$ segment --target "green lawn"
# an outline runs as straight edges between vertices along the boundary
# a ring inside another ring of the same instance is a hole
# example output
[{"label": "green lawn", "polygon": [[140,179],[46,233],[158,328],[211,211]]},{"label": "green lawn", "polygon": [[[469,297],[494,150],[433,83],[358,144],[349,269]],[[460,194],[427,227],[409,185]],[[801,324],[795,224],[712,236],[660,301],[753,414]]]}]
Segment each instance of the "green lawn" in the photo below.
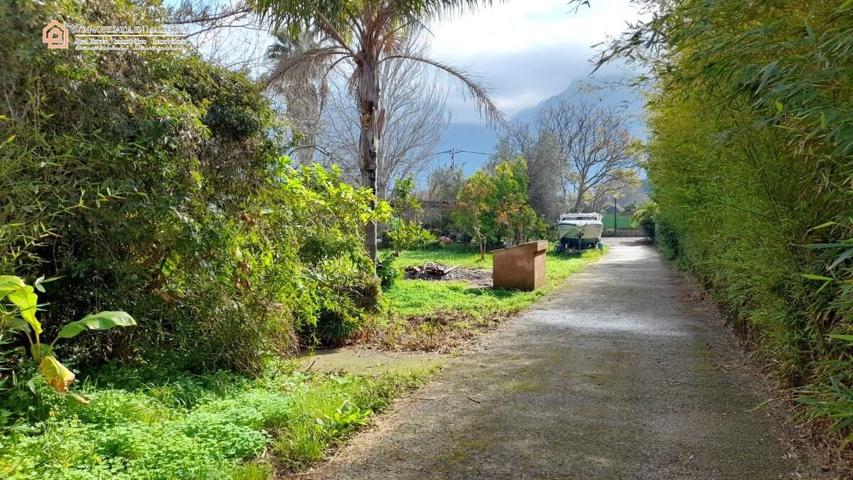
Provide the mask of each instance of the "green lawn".
[{"label": "green lawn", "polygon": [[[441,311],[462,312],[476,316],[497,313],[510,313],[523,309],[561,284],[570,275],[601,256],[602,252],[595,250],[589,250],[579,255],[557,254],[549,250],[546,262],[546,286],[533,292],[498,290],[470,287],[468,283],[463,281],[446,281],[400,280],[386,294],[392,313],[402,316],[425,315]],[[417,265],[430,261],[448,265],[456,265],[479,268],[491,268],[491,258],[488,254],[485,259],[481,260],[478,253],[452,248],[446,249],[410,251],[403,252],[395,264],[400,266]]]}]

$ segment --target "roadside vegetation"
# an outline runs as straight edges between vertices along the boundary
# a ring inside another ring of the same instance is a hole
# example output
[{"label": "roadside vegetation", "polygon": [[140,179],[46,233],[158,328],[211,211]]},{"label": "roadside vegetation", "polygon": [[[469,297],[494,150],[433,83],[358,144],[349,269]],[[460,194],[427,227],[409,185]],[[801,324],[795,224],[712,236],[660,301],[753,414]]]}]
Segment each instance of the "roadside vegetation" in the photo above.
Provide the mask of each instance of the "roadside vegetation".
[{"label": "roadside vegetation", "polygon": [[[169,14],[154,2],[100,2],[97,9],[78,1],[47,3],[26,0],[0,4],[0,87],[4,100],[0,113],[0,383],[0,477],[7,479],[262,479],[302,469],[317,461],[402,393],[421,384],[433,367],[376,375],[312,372],[292,358],[310,350],[381,336],[387,348],[452,349],[462,344],[432,331],[450,330],[465,339],[524,307],[599,254],[550,258],[548,288],[532,293],[472,289],[459,282],[424,282],[400,279],[402,266],[428,260],[479,268],[490,266],[489,258],[468,247],[474,233],[483,249],[548,235],[545,222],[530,205],[527,162],[520,158],[507,159],[459,185],[474,185],[472,196],[451,194],[458,208],[443,215],[444,229],[426,229],[413,177],[375,178],[389,202],[354,184],[346,165],[320,165],[299,153],[299,165],[286,154],[306,139],[266,96],[269,85],[207,61],[194,51],[81,51],[45,48],[36,34],[52,19],[83,25],[159,25]],[[312,22],[296,2],[250,2],[250,6],[291,26]],[[402,2],[399,11],[374,26],[396,29],[395,19],[434,15],[448,2]],[[376,223],[387,225],[386,250],[377,268],[365,246],[364,225]],[[279,33],[273,58],[286,66],[294,39]],[[478,85],[456,72],[495,120],[500,116]],[[352,2],[363,20],[386,14],[370,2]],[[280,83],[286,98],[311,92]],[[438,245],[437,237],[450,234],[449,246]]]},{"label": "roadside vegetation", "polygon": [[668,255],[700,278],[729,313],[733,322],[750,338],[759,356],[798,402],[803,417],[817,420],[845,445],[853,440],[853,222],[851,196],[853,131],[853,3],[833,0],[760,2],[686,0],[658,5],[653,20],[640,24],[611,45],[601,60],[624,57],[640,60],[653,71],[657,86],[649,99],[651,136],[647,149],[647,169],[655,203],[641,210],[638,220]]},{"label": "roadside vegetation", "polygon": [[321,460],[329,448],[339,444],[352,432],[368,423],[372,415],[388,406],[395,396],[420,384],[427,371],[373,376],[311,374],[295,369],[295,365],[281,364],[254,379],[224,371],[198,375],[158,368],[130,369],[111,365],[85,380],[79,390],[90,399],[88,404],[71,401],[45,389],[39,389],[39,402],[35,407],[25,395],[13,396],[28,413],[28,421],[19,423],[0,437],[0,476],[8,480],[51,479],[268,479],[276,472],[293,471]]}]

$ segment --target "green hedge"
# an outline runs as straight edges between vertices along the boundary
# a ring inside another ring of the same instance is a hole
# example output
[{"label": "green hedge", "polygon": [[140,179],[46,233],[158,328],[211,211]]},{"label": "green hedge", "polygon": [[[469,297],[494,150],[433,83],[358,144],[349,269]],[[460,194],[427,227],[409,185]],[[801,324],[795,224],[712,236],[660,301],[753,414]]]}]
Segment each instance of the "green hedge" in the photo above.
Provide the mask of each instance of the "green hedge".
[{"label": "green hedge", "polygon": [[[759,2],[685,0],[674,3],[647,29],[665,33],[666,51],[655,66],[660,74],[657,93],[649,99],[651,139],[648,145],[648,174],[659,211],[655,217],[656,238],[661,247],[701,278],[752,339],[765,360],[786,384],[800,389],[800,401],[813,407],[805,413],[827,418],[834,427],[849,434],[853,418],[853,336],[853,205],[850,180],[853,176],[853,76],[853,5],[836,1],[801,2],[797,1]],[[622,47],[635,49],[628,41]]]}]

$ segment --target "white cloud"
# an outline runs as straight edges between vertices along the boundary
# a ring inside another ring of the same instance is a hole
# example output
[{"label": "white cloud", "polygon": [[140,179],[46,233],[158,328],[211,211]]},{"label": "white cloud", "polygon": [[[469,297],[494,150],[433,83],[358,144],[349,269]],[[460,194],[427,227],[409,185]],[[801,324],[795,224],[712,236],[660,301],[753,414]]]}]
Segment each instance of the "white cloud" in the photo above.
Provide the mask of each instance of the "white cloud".
[{"label": "white cloud", "polygon": [[431,28],[435,36],[433,43],[433,53],[436,57],[449,59],[464,58],[486,52],[511,52],[563,44],[580,44],[589,46],[605,39],[607,35],[615,35],[624,30],[626,20],[637,19],[637,9],[626,0],[591,0],[591,7],[581,6],[575,8],[566,0],[515,0],[495,4],[474,11],[437,21]]},{"label": "white cloud", "polygon": [[[576,9],[566,0],[513,0],[436,21],[429,27],[433,33],[431,52],[432,58],[465,68],[493,87],[492,94],[499,107],[511,115],[565,89],[574,80],[586,76],[591,70],[588,60],[596,53],[593,46],[621,33],[626,27],[626,22],[635,21],[640,17],[639,9],[628,0],[590,0],[590,7],[581,6]],[[462,107],[462,97],[450,99],[455,120],[474,121],[476,114],[473,106]]]}]

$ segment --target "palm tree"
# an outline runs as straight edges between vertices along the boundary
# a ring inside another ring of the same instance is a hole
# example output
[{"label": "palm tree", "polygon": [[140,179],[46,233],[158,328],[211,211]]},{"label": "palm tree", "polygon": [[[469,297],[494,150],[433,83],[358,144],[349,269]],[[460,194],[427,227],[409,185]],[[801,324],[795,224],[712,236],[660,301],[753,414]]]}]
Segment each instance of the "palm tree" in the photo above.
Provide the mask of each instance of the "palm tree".
[{"label": "palm tree", "polygon": [[[250,0],[250,6],[264,19],[270,20],[274,31],[286,31],[296,34],[315,31],[321,38],[320,46],[282,59],[271,73],[268,82],[276,82],[283,77],[311,79],[319,64],[325,67],[320,83],[333,70],[348,65],[353,70],[349,80],[350,91],[356,102],[360,118],[359,148],[362,183],[376,193],[377,181],[377,147],[384,121],[384,111],[379,104],[380,94],[380,68],[384,62],[399,61],[411,61],[430,65],[461,81],[469,97],[475,101],[483,117],[492,124],[503,123],[503,116],[489,97],[485,88],[459,69],[400,48],[407,33],[427,20],[452,11],[475,7],[479,2],[475,0]],[[369,255],[376,261],[377,237],[376,223],[372,223],[366,227],[365,242]]]},{"label": "palm tree", "polygon": [[[284,98],[288,116],[293,123],[295,134],[294,153],[300,165],[307,165],[313,162],[316,138],[320,123],[322,99],[328,86],[325,82],[318,83],[326,65],[316,64],[310,78],[294,80],[282,77],[271,80],[266,87]],[[315,32],[301,32],[295,35],[285,31],[278,31],[273,34],[276,42],[267,49],[267,58],[277,62],[302,54],[319,46]]]}]

